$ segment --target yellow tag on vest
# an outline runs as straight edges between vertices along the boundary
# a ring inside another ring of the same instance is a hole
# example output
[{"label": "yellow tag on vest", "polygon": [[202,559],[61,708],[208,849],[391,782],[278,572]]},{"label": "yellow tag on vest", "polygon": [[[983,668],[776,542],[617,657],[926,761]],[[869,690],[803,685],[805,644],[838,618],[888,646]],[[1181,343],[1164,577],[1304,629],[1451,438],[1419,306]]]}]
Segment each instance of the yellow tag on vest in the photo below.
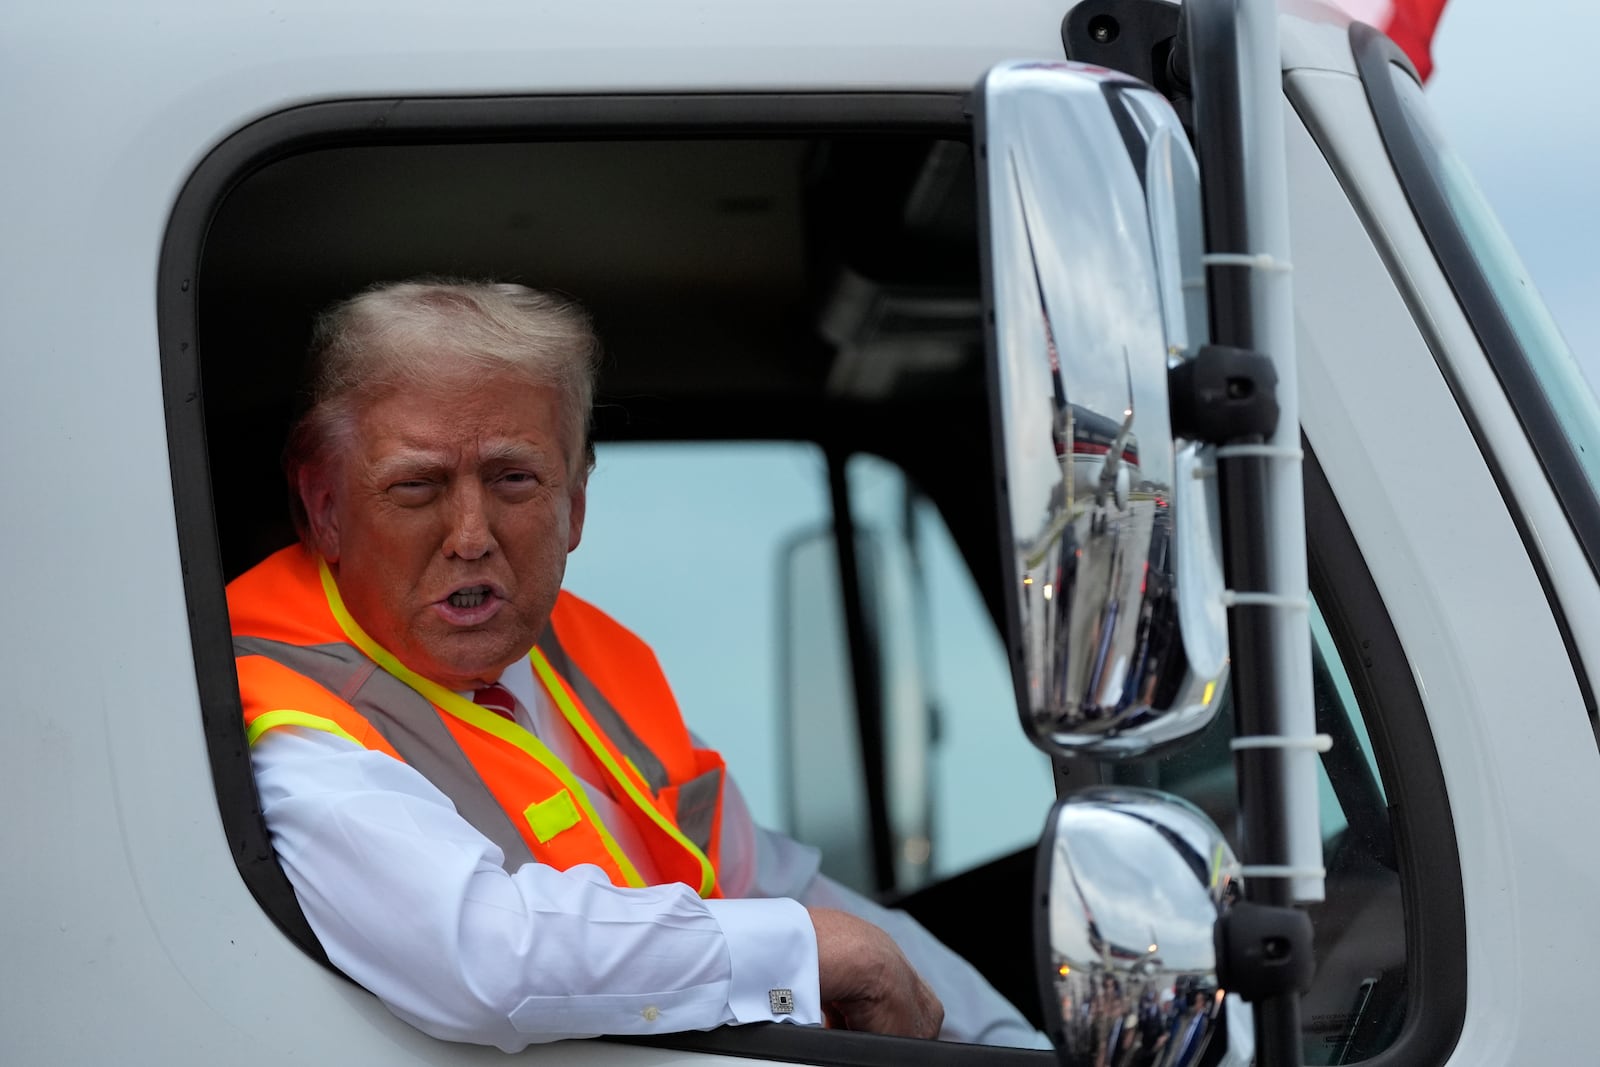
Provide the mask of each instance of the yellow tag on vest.
[{"label": "yellow tag on vest", "polygon": [[581,817],[577,807],[570,794],[565,788],[550,797],[528,806],[524,812],[524,816],[538,841],[542,844],[578,823]]}]

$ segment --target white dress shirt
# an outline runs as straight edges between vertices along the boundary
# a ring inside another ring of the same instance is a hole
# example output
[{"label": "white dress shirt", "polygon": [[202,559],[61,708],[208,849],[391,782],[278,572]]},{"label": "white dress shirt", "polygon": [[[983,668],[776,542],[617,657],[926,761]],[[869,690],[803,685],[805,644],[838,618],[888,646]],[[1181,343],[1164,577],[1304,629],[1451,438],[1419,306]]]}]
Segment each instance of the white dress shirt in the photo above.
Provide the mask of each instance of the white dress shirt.
[{"label": "white dress shirt", "polygon": [[[536,862],[505,872],[502,851],[457,814],[451,801],[411,766],[327,732],[283,726],[261,735],[251,751],[264,814],[276,851],[313,930],[333,963],[403,1019],[437,1037],[518,1050],[531,1043],[575,1036],[671,1032],[766,1020],[820,1024],[816,936],[803,904],[845,909],[888,931],[944,1002],[946,1039],[1044,1048],[1049,1045],[973,968],[905,914],[885,909],[819,874],[818,851],[756,826],[731,775],[725,777],[718,882],[725,899],[704,900],[681,882],[636,889],[615,887],[598,867],[583,865],[562,872]],[[499,679],[518,698],[517,716],[585,783],[604,782],[586,749],[541,691],[525,659]],[[602,820],[634,861],[649,859],[621,811],[598,786],[588,792]],[[775,1012],[782,991],[792,992],[793,1012]]]}]

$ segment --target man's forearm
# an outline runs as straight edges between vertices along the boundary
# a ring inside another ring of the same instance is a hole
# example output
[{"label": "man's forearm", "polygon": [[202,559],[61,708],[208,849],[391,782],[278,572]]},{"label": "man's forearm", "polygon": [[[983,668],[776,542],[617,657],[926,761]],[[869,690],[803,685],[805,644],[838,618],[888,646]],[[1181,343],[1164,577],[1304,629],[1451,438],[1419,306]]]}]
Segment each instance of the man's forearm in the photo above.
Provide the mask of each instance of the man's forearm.
[{"label": "man's forearm", "polygon": [[[632,890],[613,886],[596,867],[562,872],[532,863],[508,875],[498,849],[457,815],[443,795],[407,765],[332,736],[278,732],[257,742],[255,759],[263,806],[280,857],[310,922],[333,962],[405,1020],[438,1037],[514,1048],[576,1034],[665,1032],[768,1019],[820,1022],[815,939],[806,911],[790,900],[706,902],[680,884]],[[790,990],[792,1011],[774,1011],[773,989]]]}]

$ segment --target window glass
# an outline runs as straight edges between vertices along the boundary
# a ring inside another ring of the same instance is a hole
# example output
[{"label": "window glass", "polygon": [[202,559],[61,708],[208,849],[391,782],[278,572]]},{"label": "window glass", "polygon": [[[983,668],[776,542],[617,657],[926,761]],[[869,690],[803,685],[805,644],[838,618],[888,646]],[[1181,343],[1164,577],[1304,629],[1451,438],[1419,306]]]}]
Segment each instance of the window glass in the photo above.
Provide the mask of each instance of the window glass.
[{"label": "window glass", "polygon": [[[629,444],[602,445],[591,481],[583,543],[569,561],[566,585],[632,627],[657,651],[692,730],[724,754],[758,821],[823,849],[824,872],[865,893],[877,891],[855,691],[825,458],[817,446],[799,443]],[[857,454],[845,466],[867,638],[884,718],[884,774],[895,892],[908,891],[1033,844],[1053,796],[1049,762],[1022,736],[1004,647],[957,547],[935,507],[888,461]]]},{"label": "window glass", "polygon": [[1464,241],[1506,317],[1518,343],[1573,448],[1592,492],[1600,488],[1600,404],[1535,287],[1533,281],[1462,159],[1447,145],[1425,101],[1423,91],[1409,73],[1393,64],[1386,65],[1409,130]]},{"label": "window glass", "polygon": [[926,776],[930,792],[929,875],[937,880],[1025,847],[1035,841],[1054,795],[1048,759],[1028,742],[1020,726],[1005,647],[953,539],[934,505],[915,491],[899,467],[875,456],[855,455],[845,465],[853,518],[886,550],[903,553],[915,575],[912,594],[899,599],[883,598],[904,614],[896,628],[914,652],[890,661],[907,676],[890,681],[887,688],[925,700],[935,725]]},{"label": "window glass", "polygon": [[1386,801],[1375,755],[1364,717],[1361,713],[1348,674],[1336,649],[1326,621],[1320,609],[1313,600],[1310,621],[1315,663],[1328,672],[1327,679],[1332,688],[1323,695],[1333,700],[1344,714],[1343,719],[1351,728],[1372,784],[1378,789],[1380,797]]},{"label": "window glass", "polygon": [[779,770],[784,782],[785,827],[792,836],[820,848],[824,874],[869,894],[878,884],[853,673],[854,667],[847,630],[840,563],[832,523],[798,535],[779,547],[779,583],[771,610],[782,652],[777,683]]},{"label": "window glass", "polygon": [[601,446],[590,482],[583,540],[569,559],[565,588],[590,600],[639,634],[657,652],[691,730],[726,757],[758,823],[788,831],[779,748],[779,668],[781,657],[776,599],[782,553],[790,539],[828,525],[830,513],[824,457],[815,445],[762,444],[614,444]]}]

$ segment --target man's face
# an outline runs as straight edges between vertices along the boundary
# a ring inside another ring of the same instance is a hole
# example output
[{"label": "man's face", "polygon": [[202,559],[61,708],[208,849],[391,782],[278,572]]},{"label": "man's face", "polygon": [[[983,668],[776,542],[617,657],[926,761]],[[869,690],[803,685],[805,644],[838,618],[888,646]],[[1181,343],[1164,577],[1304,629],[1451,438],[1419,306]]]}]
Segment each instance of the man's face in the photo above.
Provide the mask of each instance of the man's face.
[{"label": "man's face", "polygon": [[397,387],[365,405],[358,415],[353,443],[335,470],[302,478],[301,493],[309,513],[314,545],[326,557],[351,616],[375,639],[415,672],[456,691],[481,687],[529,650],[549,619],[564,573],[567,554],[580,543],[587,480],[573,448],[576,435],[557,389],[532,384],[514,373],[505,372],[435,387]]}]

